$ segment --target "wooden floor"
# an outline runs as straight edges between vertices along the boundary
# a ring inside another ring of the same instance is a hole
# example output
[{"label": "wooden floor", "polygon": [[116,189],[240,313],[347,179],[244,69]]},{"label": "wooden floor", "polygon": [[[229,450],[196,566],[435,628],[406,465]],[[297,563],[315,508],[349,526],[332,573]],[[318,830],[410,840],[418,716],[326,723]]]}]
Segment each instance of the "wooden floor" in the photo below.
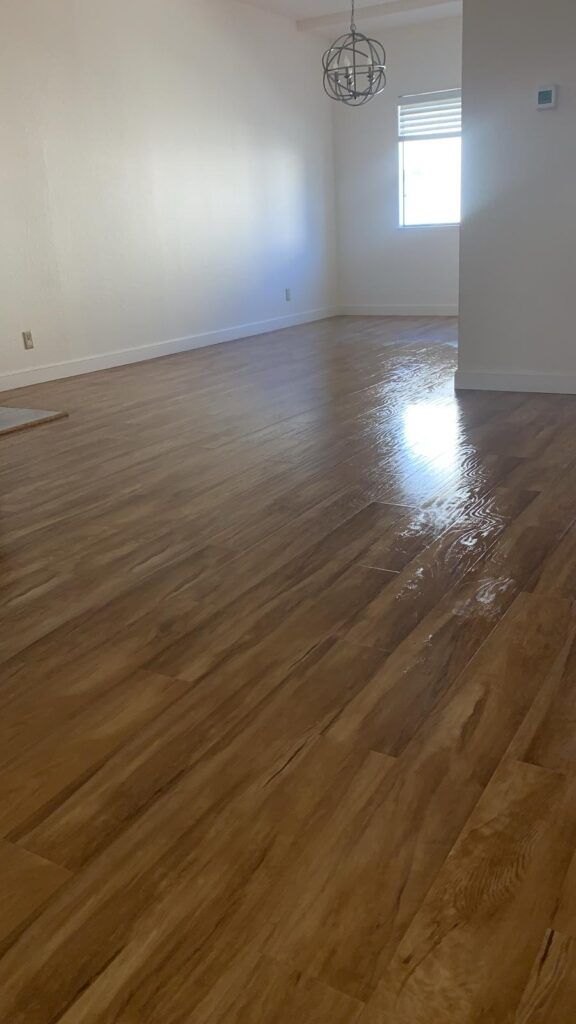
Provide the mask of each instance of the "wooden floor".
[{"label": "wooden floor", "polygon": [[19,1024],[572,1024],[576,1015],[576,397],[453,392],[455,320],[337,319],[264,337],[15,392],[2,401],[70,410],[70,419],[1,441],[0,722],[0,1022]]}]

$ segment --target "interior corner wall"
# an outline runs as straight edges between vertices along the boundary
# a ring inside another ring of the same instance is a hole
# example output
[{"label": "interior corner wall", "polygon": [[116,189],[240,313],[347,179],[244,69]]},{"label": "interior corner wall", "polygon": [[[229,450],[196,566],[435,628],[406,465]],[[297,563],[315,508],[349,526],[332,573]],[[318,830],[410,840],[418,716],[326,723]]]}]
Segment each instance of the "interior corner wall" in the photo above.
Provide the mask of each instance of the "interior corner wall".
[{"label": "interior corner wall", "polygon": [[[0,330],[0,388],[13,387],[271,329],[324,316],[334,309],[334,175],[330,103],[321,90],[319,41],[298,32],[290,21],[232,0],[2,0],[0,7],[0,216],[2,223]],[[34,332],[36,349],[25,353],[20,336],[25,329]]]},{"label": "interior corner wall", "polygon": [[[503,390],[564,392],[576,393],[576,330],[574,324],[574,300],[576,280],[576,3],[572,0],[548,0],[544,3],[509,0],[464,0],[464,212],[461,261],[461,335],[457,386]],[[559,85],[558,109],[537,110],[538,89],[553,84]]]},{"label": "interior corner wall", "polygon": [[456,88],[461,85],[461,17],[447,18],[377,31],[387,50],[388,84],[383,94],[362,108],[350,108],[334,103],[334,116],[337,186],[337,223],[340,303],[346,313],[375,314],[455,314],[458,308],[459,248],[459,230],[457,226],[414,227],[403,229],[399,227],[399,178],[397,104],[400,96]]}]

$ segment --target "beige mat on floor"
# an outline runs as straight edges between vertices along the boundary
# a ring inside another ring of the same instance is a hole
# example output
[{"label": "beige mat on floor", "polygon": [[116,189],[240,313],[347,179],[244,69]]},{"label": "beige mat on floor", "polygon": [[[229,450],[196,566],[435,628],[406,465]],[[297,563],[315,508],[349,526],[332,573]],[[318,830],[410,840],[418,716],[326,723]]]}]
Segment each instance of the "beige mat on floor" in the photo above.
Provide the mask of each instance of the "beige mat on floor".
[{"label": "beige mat on floor", "polygon": [[0,436],[5,434],[35,426],[44,423],[67,417],[67,412],[59,412],[13,408],[7,407],[0,407]]}]

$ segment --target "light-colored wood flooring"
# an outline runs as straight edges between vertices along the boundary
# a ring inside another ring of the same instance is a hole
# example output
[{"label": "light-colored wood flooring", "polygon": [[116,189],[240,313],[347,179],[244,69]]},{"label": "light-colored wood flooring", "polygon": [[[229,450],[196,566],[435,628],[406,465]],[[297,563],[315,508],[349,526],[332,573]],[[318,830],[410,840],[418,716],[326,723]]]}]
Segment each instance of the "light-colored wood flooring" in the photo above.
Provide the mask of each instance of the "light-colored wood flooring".
[{"label": "light-colored wood flooring", "polygon": [[[576,1009],[576,397],[454,392],[456,321],[341,318],[264,337],[29,389],[25,403],[70,410],[71,418],[1,443],[0,720],[0,1022],[19,1024],[572,1024]],[[3,401],[22,405],[22,392]]]}]

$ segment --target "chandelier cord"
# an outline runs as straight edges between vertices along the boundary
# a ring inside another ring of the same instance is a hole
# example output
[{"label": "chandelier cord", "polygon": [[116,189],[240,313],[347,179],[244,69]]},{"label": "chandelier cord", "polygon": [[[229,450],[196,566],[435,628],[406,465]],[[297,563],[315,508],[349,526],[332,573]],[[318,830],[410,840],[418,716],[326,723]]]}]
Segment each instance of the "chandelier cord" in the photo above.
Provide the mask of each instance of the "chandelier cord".
[{"label": "chandelier cord", "polygon": [[356,26],[356,0],[349,0],[351,12],[350,32],[337,38],[333,45],[326,50],[322,58],[324,90],[330,98],[350,106],[361,106],[384,91],[386,84],[386,54],[382,43],[363,34]]}]

